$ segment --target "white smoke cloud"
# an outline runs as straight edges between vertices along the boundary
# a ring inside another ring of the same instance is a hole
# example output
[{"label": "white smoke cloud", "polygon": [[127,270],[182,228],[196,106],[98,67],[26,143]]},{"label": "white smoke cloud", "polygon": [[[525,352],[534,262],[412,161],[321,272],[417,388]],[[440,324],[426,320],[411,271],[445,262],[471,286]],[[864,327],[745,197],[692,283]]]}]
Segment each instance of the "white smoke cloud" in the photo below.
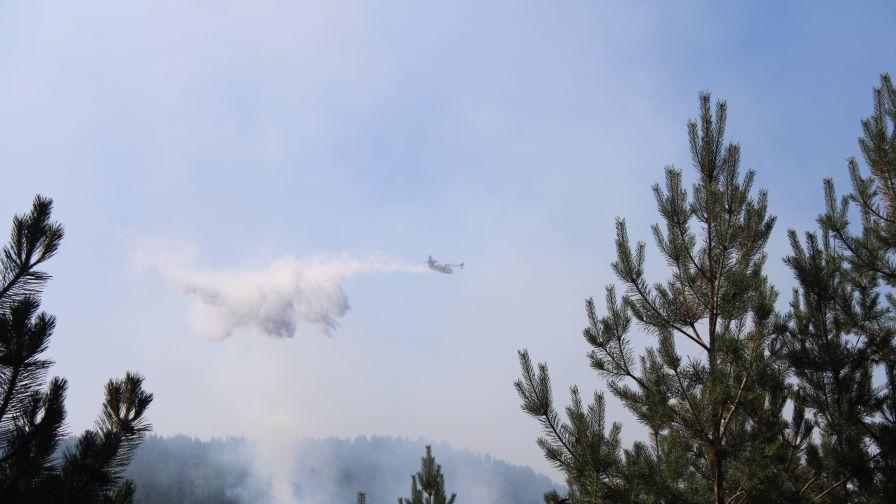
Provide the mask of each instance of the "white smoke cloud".
[{"label": "white smoke cloud", "polygon": [[169,283],[191,298],[189,310],[190,320],[195,330],[211,340],[219,341],[228,337],[238,328],[253,328],[271,337],[289,338],[294,336],[300,324],[307,324],[328,335],[339,327],[340,320],[351,307],[341,281],[354,276],[395,272],[425,273],[429,270],[425,266],[377,256],[361,258],[344,255],[330,258],[320,257],[303,260],[287,255],[260,269],[233,269],[211,270],[194,267],[192,261],[171,256],[137,257],[140,263],[149,264],[159,271]]}]

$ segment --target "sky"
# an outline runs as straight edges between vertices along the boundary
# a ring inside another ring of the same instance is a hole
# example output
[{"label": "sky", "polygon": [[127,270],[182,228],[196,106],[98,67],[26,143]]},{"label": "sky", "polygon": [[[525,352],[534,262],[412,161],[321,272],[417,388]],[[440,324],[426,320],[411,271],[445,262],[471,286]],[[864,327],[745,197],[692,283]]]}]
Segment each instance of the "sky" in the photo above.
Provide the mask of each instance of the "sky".
[{"label": "sky", "polygon": [[[757,185],[768,189],[777,226],[769,247],[768,273],[786,300],[793,281],[780,259],[787,254],[785,229],[810,230],[822,206],[822,178],[847,186],[846,158],[858,154],[859,120],[871,111],[871,91],[882,71],[896,71],[892,2],[833,3],[813,2],[341,2],[160,0],[155,2],[1,2],[0,39],[0,217],[25,211],[35,193],[51,196],[67,237],[47,270],[55,276],[45,291],[44,308],[59,318],[49,354],[56,362],[51,373],[69,378],[69,427],[74,433],[89,427],[99,412],[105,380],[138,370],[156,397],[149,414],[158,434],[318,437],[375,434],[430,438],[534,468],[558,479],[535,445],[539,426],[522,412],[512,384],[519,374],[516,351],[527,347],[535,360],[548,362],[560,405],[572,383],[587,392],[605,387],[586,362],[584,300],[612,282],[614,218],[626,217],[633,238],[650,240],[649,225],[658,219],[650,189],[670,164],[692,177],[685,125],[696,114],[697,92],[706,89],[729,104],[728,140],[741,143],[743,167],[757,169]],[[350,307],[333,330],[300,321],[292,338],[271,337],[250,323],[212,341],[197,326],[184,286],[146,257],[183,257],[201,273],[266,271],[279,260],[307,261],[311,258],[382,257],[418,266],[430,255],[468,265],[453,275],[421,274],[412,268],[341,277],[337,286]],[[644,434],[630,414],[610,398],[607,416],[622,423],[626,445]],[[663,279],[663,263],[652,255],[648,277]],[[637,333],[636,345],[648,344],[651,336]]]}]

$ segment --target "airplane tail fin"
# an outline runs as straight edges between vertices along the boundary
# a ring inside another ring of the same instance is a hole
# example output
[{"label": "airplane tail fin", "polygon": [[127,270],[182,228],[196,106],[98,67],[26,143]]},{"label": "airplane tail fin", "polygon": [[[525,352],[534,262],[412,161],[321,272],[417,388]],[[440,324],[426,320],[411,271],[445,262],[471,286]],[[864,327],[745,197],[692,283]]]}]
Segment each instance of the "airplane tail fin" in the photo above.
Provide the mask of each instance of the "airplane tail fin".
[{"label": "airplane tail fin", "polygon": [[459,268],[462,269],[464,268],[464,263],[460,263]]}]

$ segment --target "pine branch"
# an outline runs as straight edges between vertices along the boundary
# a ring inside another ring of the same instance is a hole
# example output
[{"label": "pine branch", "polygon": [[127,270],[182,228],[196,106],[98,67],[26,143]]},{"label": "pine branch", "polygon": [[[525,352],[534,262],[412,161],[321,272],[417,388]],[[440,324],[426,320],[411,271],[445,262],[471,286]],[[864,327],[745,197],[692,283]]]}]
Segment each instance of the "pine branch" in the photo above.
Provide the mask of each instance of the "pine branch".
[{"label": "pine branch", "polygon": [[736,498],[745,493],[746,490],[741,488],[733,495],[726,500],[726,504],[730,504],[733,503]]},{"label": "pine branch", "polygon": [[831,491],[845,482],[851,477],[847,475],[842,478],[838,481],[826,489],[814,498],[815,502],[819,500]]},{"label": "pine branch", "polygon": [[709,353],[710,348],[704,340],[697,335],[692,335],[669,320],[662,313],[653,303],[639,284],[635,283],[634,286],[641,300],[646,303],[653,313],[661,319],[663,323],[689,339],[701,347]]},{"label": "pine branch", "polygon": [[725,416],[722,421],[722,425],[719,436],[720,439],[724,439],[729,425],[730,420],[736,409],[739,403],[742,396],[743,391],[747,382],[747,377],[745,376],[742,380],[737,392],[735,399],[730,406],[729,410]]}]

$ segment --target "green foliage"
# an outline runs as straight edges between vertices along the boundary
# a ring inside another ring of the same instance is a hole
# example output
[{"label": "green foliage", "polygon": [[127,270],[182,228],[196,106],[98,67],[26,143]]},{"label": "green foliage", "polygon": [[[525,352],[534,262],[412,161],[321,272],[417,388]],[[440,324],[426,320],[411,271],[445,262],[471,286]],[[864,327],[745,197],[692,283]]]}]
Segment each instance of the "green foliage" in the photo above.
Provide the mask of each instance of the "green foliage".
[{"label": "green foliage", "polygon": [[431,446],[426,446],[426,454],[421,460],[421,468],[414,476],[412,474],[411,497],[406,499],[402,498],[397,499],[399,504],[453,504],[456,498],[456,494],[452,493],[449,498],[446,493],[444,477],[440,466],[432,455]]},{"label": "green foliage", "polygon": [[[768,215],[766,191],[753,192],[754,171],[740,172],[740,146],[724,142],[727,105],[720,101],[713,110],[708,93],[699,97],[699,120],[688,122],[688,134],[696,181],[689,195],[680,170],[667,167],[664,186],[654,185],[653,191],[662,222],[651,227],[655,243],[669,268],[669,278],[661,284],[646,281],[646,244],[632,245],[624,219],[616,221],[616,259],[611,266],[624,288],[621,297],[612,285],[606,289],[606,315],[599,316],[593,300],[586,301],[588,324],[583,335],[592,348],[589,357],[591,367],[606,380],[609,390],[650,430],[650,443],[637,443],[620,454],[620,427],[615,425],[605,432],[603,398],[598,394],[591,405],[584,407],[575,386],[564,422],[554,408],[546,366],[540,364],[537,375],[525,350],[520,355],[523,377],[515,384],[525,411],[539,420],[546,434],[538,441],[546,456],[567,476],[570,502],[777,502],[797,499],[798,457],[791,456],[806,440],[803,422],[787,422],[782,415],[787,399],[786,367],[780,363],[778,337],[783,332],[786,319],[775,311],[776,292],[764,274],[765,248],[776,219]],[[656,341],[636,357],[630,338],[633,322]],[[557,495],[546,495],[546,502],[556,502]]]},{"label": "green foliage", "polygon": [[[805,410],[821,434],[808,445],[805,458],[813,476],[806,484],[806,490],[831,502],[896,502],[896,348],[894,344],[896,299],[891,292],[896,283],[896,93],[891,79],[884,73],[879,87],[875,88],[873,115],[862,122],[864,136],[858,140],[869,174],[864,176],[854,158],[848,162],[853,191],[838,200],[832,180],[825,180],[826,212],[819,217],[820,233],[807,233],[803,244],[793,230],[789,231],[793,254],[786,259],[800,285],[791,302],[793,321],[787,335],[786,355],[799,385],[794,399],[800,410]],[[858,219],[854,225],[850,218],[850,205],[858,207]]]},{"label": "green foliage", "polygon": [[73,449],[66,450],[60,463],[55,457],[64,430],[66,381],[57,377],[50,380],[46,390],[41,389],[52,361],[41,358],[55,327],[55,318],[39,310],[41,289],[50,276],[37,268],[57,252],[64,233],[61,225],[51,220],[52,200],[37,195],[29,214],[14,217],[9,243],[4,247],[0,261],[0,502],[69,503],[132,503],[135,487],[122,474],[139,442],[150,428],[144,416],[153,396],[142,389],[143,377],[129,372],[123,379],[108,381],[103,410],[94,430],[85,431]]},{"label": "green foliage", "polygon": [[519,355],[524,377],[515,384],[523,403],[522,409],[538,420],[546,434],[537,441],[549,461],[566,475],[570,494],[588,496],[587,502],[599,502],[603,499],[613,499],[623,492],[624,483],[621,472],[620,441],[621,426],[615,423],[608,434],[605,430],[605,411],[603,395],[596,394],[592,403],[585,407],[576,386],[571,388],[572,404],[566,408],[567,420],[563,420],[554,408],[549,374],[546,364],[539,364],[537,374],[527,352],[522,350]]}]

